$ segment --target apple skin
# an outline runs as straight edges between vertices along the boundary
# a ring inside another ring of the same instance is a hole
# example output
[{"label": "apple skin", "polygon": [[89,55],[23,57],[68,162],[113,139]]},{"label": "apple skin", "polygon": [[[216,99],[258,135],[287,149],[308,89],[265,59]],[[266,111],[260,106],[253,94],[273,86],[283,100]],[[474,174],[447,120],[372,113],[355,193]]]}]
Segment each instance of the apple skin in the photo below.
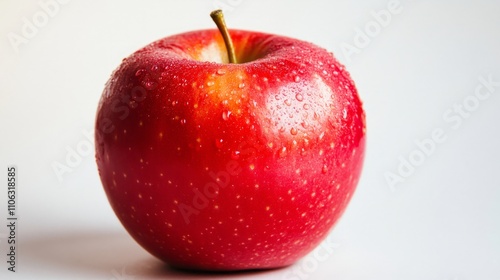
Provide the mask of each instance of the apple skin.
[{"label": "apple skin", "polygon": [[189,32],[168,37],[152,43],[123,60],[106,85],[98,107],[96,122],[96,158],[101,180],[112,208],[123,225],[135,240],[153,255],[178,268],[199,270],[222,271],[276,268],[292,264],[315,248],[327,235],[344,211],[355,189],[360,176],[365,150],[365,116],[355,86],[348,73],[332,54],[310,43],[282,36],[239,30],[230,30],[239,64],[228,64],[224,42],[216,29]]}]

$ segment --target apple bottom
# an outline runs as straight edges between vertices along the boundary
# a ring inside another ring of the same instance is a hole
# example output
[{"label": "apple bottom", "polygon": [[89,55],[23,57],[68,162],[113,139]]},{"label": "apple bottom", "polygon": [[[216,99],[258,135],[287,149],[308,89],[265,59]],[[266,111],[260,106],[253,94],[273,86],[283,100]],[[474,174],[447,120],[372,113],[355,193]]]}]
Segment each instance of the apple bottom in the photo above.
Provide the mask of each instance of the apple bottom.
[{"label": "apple bottom", "polygon": [[[244,153],[239,160],[229,159],[211,169],[200,166],[185,166],[173,165],[166,169],[171,170],[139,192],[135,184],[125,185],[120,189],[106,188],[112,205],[120,220],[134,239],[150,253],[174,267],[188,270],[223,271],[265,269],[277,268],[291,265],[315,248],[327,235],[344,210],[355,188],[360,170],[355,168],[351,174],[341,169],[323,173],[321,169],[322,163],[312,156],[300,161],[301,168],[295,168],[299,163],[288,159],[277,160],[274,165],[264,162],[246,161]],[[144,178],[155,178],[160,171],[152,167],[140,175]],[[254,158],[255,151],[251,151],[247,158]],[[197,177],[189,176],[184,174],[203,174]],[[350,164],[359,161],[355,156]]]}]

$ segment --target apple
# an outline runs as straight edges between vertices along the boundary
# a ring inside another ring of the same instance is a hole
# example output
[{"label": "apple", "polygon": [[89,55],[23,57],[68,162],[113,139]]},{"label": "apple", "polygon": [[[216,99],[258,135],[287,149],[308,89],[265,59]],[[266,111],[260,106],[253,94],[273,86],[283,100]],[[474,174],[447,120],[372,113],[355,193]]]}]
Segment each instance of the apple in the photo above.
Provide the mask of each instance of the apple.
[{"label": "apple", "polygon": [[213,13],[219,29],[194,31],[163,38],[144,47],[123,60],[107,82],[98,107],[96,119],[96,157],[100,178],[112,208],[123,225],[134,239],[150,253],[174,267],[197,270],[224,271],[275,268],[292,264],[313,250],[329,233],[344,211],[355,189],[360,176],[365,150],[365,116],[355,85],[345,68],[327,51],[310,43],[286,37],[250,31],[234,30],[228,32],[220,15]]}]

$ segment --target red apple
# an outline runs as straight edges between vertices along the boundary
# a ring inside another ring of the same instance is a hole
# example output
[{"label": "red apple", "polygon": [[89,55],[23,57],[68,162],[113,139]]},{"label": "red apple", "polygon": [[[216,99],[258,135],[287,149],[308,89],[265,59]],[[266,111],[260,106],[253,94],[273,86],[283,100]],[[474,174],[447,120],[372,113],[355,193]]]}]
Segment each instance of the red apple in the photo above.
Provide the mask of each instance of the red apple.
[{"label": "red apple", "polygon": [[365,148],[365,121],[363,109],[354,84],[345,68],[327,51],[310,43],[290,38],[250,31],[232,30],[231,34],[238,63],[229,63],[224,41],[218,30],[201,30],[167,37],[147,45],[124,60],[107,83],[98,108],[96,123],[96,154],[99,173],[110,204],[123,225],[138,243],[153,255],[176,267],[203,270],[237,270],[275,268],[292,264],[312,250],[324,239],[344,211],[354,191],[361,172]]}]

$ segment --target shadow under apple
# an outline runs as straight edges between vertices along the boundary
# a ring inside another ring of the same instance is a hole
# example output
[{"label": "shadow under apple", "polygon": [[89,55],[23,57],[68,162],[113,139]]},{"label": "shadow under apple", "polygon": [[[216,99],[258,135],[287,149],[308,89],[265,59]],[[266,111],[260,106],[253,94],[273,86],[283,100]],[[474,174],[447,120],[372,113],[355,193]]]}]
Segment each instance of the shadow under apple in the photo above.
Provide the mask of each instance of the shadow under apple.
[{"label": "shadow under apple", "polygon": [[[169,266],[150,255],[144,250],[129,236],[123,232],[72,232],[28,239],[23,241],[18,253],[23,261],[19,263],[21,269],[39,273],[41,276],[51,271],[57,271],[61,273],[92,277],[94,279],[98,278],[120,280],[146,279],[252,279],[259,274],[275,274],[277,270],[233,272],[196,272],[176,269]],[[31,267],[22,267],[27,265]]]}]

